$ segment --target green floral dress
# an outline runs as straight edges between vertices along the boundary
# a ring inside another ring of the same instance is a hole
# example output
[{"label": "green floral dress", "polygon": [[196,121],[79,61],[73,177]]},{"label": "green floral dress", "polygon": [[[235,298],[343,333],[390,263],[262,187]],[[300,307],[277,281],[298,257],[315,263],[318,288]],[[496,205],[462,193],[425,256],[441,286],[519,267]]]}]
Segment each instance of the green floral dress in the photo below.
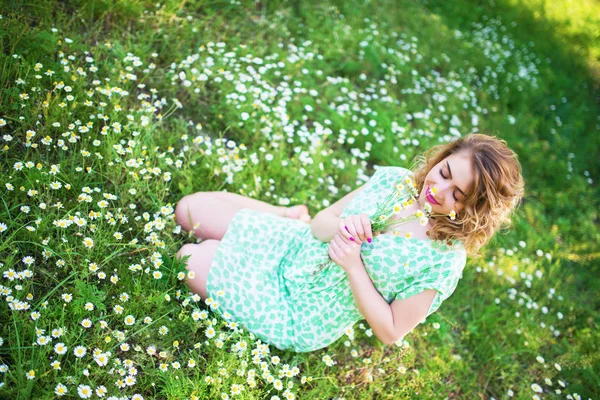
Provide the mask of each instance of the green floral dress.
[{"label": "green floral dress", "polygon": [[[320,349],[334,342],[358,321],[364,319],[357,306],[345,272],[337,263],[316,273],[318,264],[328,257],[328,244],[313,237],[310,226],[303,222],[245,208],[236,213],[215,254],[207,279],[207,294],[216,302],[213,306],[221,315],[239,323],[261,340],[278,348],[304,352]],[[374,285],[389,304],[395,299],[404,299],[428,289],[438,290],[427,315],[437,310],[456,288],[466,262],[466,252],[461,241],[454,241],[452,246],[428,239],[407,238],[383,233],[361,245],[361,258]],[[407,170],[400,167],[379,167],[360,193],[348,203],[340,217],[363,213],[374,214],[377,202],[381,202]]]}]

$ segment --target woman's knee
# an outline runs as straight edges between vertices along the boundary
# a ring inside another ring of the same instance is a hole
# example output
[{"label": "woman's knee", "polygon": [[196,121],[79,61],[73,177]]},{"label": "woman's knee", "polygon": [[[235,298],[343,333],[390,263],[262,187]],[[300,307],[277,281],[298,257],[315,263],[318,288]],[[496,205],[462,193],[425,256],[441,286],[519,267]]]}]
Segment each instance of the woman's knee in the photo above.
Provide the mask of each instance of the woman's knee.
[{"label": "woman's knee", "polygon": [[220,240],[207,239],[198,244],[188,243],[183,245],[176,254],[176,258],[182,258],[189,255],[190,257],[185,267],[188,269],[200,267],[208,268],[212,262],[212,260],[220,243]]},{"label": "woman's knee", "polygon": [[188,232],[193,232],[194,235],[204,240],[212,239],[221,240],[226,232],[233,217],[240,207],[232,203],[223,201],[209,192],[198,192],[184,197],[176,204],[175,217],[176,221],[184,229]]},{"label": "woman's knee", "polygon": [[199,294],[203,297],[206,297],[206,288],[208,273],[220,242],[219,240],[206,240],[199,244],[184,244],[177,253],[176,257],[184,257],[188,255],[190,256],[186,262],[186,269],[192,272],[192,275],[189,275],[185,282],[192,291]]},{"label": "woman's knee", "polygon": [[189,209],[190,195],[186,195],[179,200],[176,206],[175,211],[176,222],[189,232],[190,229],[190,217],[189,215],[190,211]]},{"label": "woman's knee", "polygon": [[196,193],[184,196],[178,202],[175,209],[175,214],[176,222],[180,225],[187,231],[192,230],[193,224],[199,221],[193,221],[191,208],[193,204],[194,204],[209,196],[208,192],[196,192]]},{"label": "woman's knee", "polygon": [[176,258],[182,258],[185,256],[194,254],[197,245],[195,244],[187,243],[189,244],[184,244],[178,251],[176,254]]}]

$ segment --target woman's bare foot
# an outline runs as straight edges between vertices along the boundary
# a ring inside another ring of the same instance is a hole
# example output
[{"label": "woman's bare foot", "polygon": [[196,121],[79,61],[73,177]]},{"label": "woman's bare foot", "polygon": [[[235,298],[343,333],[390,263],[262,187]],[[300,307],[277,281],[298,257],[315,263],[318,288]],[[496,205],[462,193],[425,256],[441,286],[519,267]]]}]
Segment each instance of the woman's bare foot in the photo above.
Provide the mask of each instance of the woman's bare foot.
[{"label": "woman's bare foot", "polygon": [[304,222],[309,223],[311,218],[309,214],[308,206],[304,205],[295,205],[297,206],[287,207],[285,215],[287,218],[296,219],[300,220]]}]

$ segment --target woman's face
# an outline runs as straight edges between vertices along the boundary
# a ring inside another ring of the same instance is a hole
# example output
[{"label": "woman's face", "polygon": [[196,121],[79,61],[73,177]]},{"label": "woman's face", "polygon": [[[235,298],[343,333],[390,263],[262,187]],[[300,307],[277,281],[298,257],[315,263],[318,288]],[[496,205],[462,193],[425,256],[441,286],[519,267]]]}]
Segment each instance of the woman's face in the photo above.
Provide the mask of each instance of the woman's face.
[{"label": "woman's face", "polygon": [[[426,200],[432,205],[432,214],[449,214],[453,209],[457,214],[464,208],[463,201],[466,193],[468,193],[474,181],[474,175],[470,152],[465,150],[452,154],[444,159],[430,170],[425,179],[419,198],[419,202],[422,208]],[[434,194],[429,191],[433,188],[437,188]]]}]

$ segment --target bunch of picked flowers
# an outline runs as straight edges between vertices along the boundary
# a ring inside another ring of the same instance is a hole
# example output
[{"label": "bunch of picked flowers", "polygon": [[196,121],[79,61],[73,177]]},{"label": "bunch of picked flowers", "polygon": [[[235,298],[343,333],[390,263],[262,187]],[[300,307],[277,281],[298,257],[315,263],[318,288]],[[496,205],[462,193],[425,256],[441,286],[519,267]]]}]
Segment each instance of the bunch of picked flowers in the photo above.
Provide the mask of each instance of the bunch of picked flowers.
[{"label": "bunch of picked flowers", "polygon": [[[381,204],[377,203],[377,208],[374,214],[370,216],[371,229],[374,236],[386,231],[391,227],[404,224],[410,221],[418,220],[422,226],[427,225],[430,217],[441,216],[446,216],[445,214],[431,214],[432,208],[430,202],[425,202],[423,210],[419,209],[410,215],[403,217],[394,217],[396,214],[414,204],[419,195],[416,185],[412,178],[408,176],[410,171],[403,175]],[[312,274],[316,274],[328,266],[336,265],[334,261],[327,254],[327,260],[319,264],[318,269]],[[454,221],[457,213],[453,210],[447,216]],[[434,195],[438,189],[434,187],[430,189],[430,194]],[[410,238],[413,234],[410,232],[406,232],[405,237]],[[394,235],[400,235],[399,230],[393,230]]]}]

